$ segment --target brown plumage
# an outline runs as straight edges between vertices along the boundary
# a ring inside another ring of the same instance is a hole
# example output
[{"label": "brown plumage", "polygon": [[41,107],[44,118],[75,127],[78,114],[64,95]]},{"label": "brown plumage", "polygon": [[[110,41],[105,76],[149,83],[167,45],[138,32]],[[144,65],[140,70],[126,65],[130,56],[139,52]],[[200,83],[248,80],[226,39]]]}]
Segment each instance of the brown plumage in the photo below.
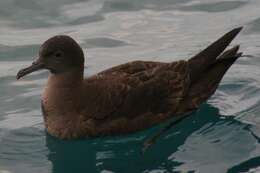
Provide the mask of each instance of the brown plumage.
[{"label": "brown plumage", "polygon": [[144,129],[173,117],[195,110],[215,92],[219,83],[227,70],[235,61],[242,54],[237,52],[240,47],[236,46],[222,53],[242,28],[236,28],[225,35],[201,52],[187,61],[183,60],[169,63],[158,62],[138,61],[131,62],[114,67],[99,73],[91,77],[84,79],[83,75],[84,67],[84,57],[83,52],[79,45],[71,38],[63,35],[50,38],[41,46],[39,53],[39,58],[29,67],[19,71],[17,75],[17,79],[27,74],[40,69],[47,69],[51,72],[49,76],[47,84],[42,95],[42,109],[46,128],[49,133],[54,136],[67,139],[83,137],[124,134],[133,132]]}]

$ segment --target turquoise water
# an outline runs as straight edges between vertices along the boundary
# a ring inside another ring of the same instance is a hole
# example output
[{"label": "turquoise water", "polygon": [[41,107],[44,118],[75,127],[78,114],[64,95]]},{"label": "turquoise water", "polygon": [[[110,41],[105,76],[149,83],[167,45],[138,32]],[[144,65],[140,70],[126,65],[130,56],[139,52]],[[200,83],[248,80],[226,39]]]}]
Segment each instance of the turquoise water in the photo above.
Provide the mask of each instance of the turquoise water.
[{"label": "turquoise water", "polygon": [[[254,0],[160,0],[73,0],[43,0],[39,1],[29,0],[6,0],[0,2],[0,169],[0,173],[57,173],[86,172],[93,173],[97,172],[106,173],[149,173],[186,172],[214,173],[260,172],[260,34],[260,0]],[[30,63],[37,54],[40,44],[48,38],[57,34],[68,34],[77,40],[84,49],[86,57],[85,75],[88,76],[112,66],[137,59],[163,61],[167,62],[188,58],[229,30],[242,25],[246,27],[232,44],[240,43],[244,56],[229,70],[216,93],[203,105],[197,113],[175,126],[163,136],[145,153],[141,153],[143,141],[163,127],[162,125],[134,134],[123,136],[71,141],[63,141],[52,137],[45,133],[40,107],[40,95],[44,86],[48,72],[35,73],[19,81],[15,79],[16,72]]]}]

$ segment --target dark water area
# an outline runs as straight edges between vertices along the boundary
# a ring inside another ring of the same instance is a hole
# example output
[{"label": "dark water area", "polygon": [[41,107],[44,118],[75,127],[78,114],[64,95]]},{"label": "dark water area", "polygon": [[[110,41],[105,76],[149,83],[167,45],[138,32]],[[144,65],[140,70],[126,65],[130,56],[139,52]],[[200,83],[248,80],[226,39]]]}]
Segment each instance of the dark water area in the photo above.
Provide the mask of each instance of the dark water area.
[{"label": "dark water area", "polygon": [[[256,0],[160,0],[58,0],[54,1],[48,0],[35,1],[31,0],[6,0],[0,2],[0,169],[0,173],[69,173],[73,172],[127,173],[159,173],[178,172],[215,173],[260,172],[260,39],[260,1]],[[76,39],[83,48],[86,57],[85,76],[89,76],[112,66],[135,60],[150,60],[167,62],[189,58],[226,32],[238,26],[244,26],[243,30],[231,45],[240,44],[244,54],[228,72],[223,79],[216,93],[191,116],[169,130],[148,150],[142,155],[142,144],[147,137],[151,136],[167,124],[161,124],[152,128],[130,135],[68,141],[60,140],[50,136],[45,132],[40,107],[40,96],[46,81],[48,72],[44,71],[32,74],[20,81],[16,81],[15,76],[18,70],[27,65],[37,56],[38,49],[42,42],[52,36],[59,34],[66,34]]]}]

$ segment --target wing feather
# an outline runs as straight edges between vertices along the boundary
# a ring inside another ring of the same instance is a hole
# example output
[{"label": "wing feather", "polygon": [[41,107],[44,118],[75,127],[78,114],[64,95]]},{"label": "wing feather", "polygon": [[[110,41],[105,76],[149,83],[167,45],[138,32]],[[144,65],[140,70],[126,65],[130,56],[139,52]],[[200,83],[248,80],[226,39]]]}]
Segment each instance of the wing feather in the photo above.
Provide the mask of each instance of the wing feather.
[{"label": "wing feather", "polygon": [[[165,114],[176,111],[182,98],[186,95],[189,84],[189,79],[188,66],[186,61],[179,61],[171,63],[164,63],[140,61],[135,61],[129,63],[114,67],[98,74],[86,80],[86,86],[89,86],[88,91],[92,91],[88,99],[91,102],[87,104],[89,105],[93,104],[87,110],[88,114],[94,115],[96,119],[115,119],[119,117],[134,118],[144,114],[151,116],[152,111],[152,115]],[[94,103],[99,103],[98,105]]]}]

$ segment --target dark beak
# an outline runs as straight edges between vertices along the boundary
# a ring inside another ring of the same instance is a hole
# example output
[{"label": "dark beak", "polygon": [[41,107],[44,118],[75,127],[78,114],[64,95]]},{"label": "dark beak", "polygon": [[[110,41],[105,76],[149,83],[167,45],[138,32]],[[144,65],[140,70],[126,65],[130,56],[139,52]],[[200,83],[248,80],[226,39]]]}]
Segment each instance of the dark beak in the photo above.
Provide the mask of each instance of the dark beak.
[{"label": "dark beak", "polygon": [[32,63],[32,65],[26,68],[20,70],[17,74],[16,78],[17,80],[26,75],[35,71],[36,71],[40,70],[44,68],[44,64],[42,62],[41,63],[39,59],[38,59]]}]

